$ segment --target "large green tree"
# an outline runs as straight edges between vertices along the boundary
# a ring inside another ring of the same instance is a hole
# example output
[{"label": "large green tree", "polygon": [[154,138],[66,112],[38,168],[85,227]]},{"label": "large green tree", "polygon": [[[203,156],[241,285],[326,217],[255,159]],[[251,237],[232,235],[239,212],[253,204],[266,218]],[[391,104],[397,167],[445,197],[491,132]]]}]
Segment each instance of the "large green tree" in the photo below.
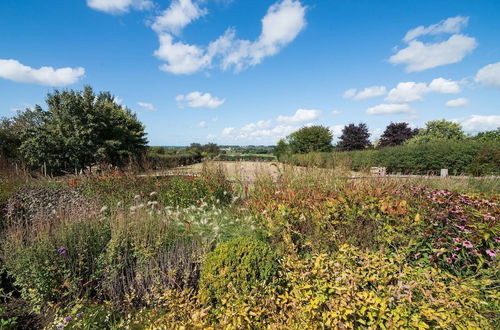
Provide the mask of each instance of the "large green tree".
[{"label": "large green tree", "polygon": [[294,153],[322,152],[327,152],[332,150],[332,146],[331,142],[333,137],[331,131],[326,127],[317,125],[315,126],[304,127],[294,132],[287,137],[289,147],[291,152]]},{"label": "large green tree", "polygon": [[408,141],[410,143],[425,143],[434,141],[451,140],[463,140],[466,136],[462,129],[461,125],[457,123],[443,119],[444,120],[436,120],[427,122],[425,128],[419,130],[419,133],[413,138]]},{"label": "large green tree", "polygon": [[56,172],[80,169],[99,162],[121,165],[132,157],[137,156],[145,150],[147,142],[145,136],[144,127],[130,110],[118,104],[110,93],[102,92],[96,95],[90,86],[86,86],[83,91],[66,90],[49,93],[46,100],[48,107],[45,112],[39,105],[32,109],[27,109],[12,120],[20,127],[21,144],[19,150],[27,164],[34,167],[44,165]]},{"label": "large green tree", "polygon": [[344,126],[342,133],[337,144],[337,149],[341,151],[359,150],[363,150],[371,146],[371,143],[369,139],[370,135],[367,127],[365,123],[361,123],[357,125],[351,123],[351,124]]}]

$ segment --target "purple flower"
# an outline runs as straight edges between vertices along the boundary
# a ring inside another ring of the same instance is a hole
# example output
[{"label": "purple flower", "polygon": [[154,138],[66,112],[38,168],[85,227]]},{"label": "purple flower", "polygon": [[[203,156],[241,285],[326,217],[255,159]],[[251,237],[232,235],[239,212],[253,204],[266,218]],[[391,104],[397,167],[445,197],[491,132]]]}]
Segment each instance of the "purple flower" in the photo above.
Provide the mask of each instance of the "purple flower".
[{"label": "purple flower", "polygon": [[67,249],[65,247],[61,247],[56,251],[61,255],[65,255],[67,253]]},{"label": "purple flower", "polygon": [[488,250],[490,249],[486,250],[486,252],[490,257],[495,258],[497,254],[496,251],[490,250]]},{"label": "purple flower", "polygon": [[65,326],[62,324],[58,324],[57,327],[57,329],[63,329]]},{"label": "purple flower", "polygon": [[72,320],[71,316],[68,316],[64,318],[64,320],[67,324],[68,323]]},{"label": "purple flower", "polygon": [[83,316],[83,312],[80,312],[76,314],[77,319],[78,318],[81,318]]},{"label": "purple flower", "polygon": [[473,246],[471,242],[467,240],[466,240],[462,242],[462,245],[467,248],[469,249],[473,248]]}]

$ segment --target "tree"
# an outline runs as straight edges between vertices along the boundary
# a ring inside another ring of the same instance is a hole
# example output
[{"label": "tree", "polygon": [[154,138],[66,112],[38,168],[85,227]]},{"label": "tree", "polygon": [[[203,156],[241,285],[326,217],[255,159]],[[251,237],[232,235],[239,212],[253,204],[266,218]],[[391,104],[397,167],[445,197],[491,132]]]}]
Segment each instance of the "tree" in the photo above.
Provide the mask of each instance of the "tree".
[{"label": "tree", "polygon": [[289,146],[286,142],[285,139],[280,139],[277,144],[273,151],[274,155],[279,159],[277,160],[281,160],[283,156],[287,155],[289,152]]},{"label": "tree", "polygon": [[400,145],[413,137],[418,133],[418,129],[411,129],[408,123],[404,122],[398,123],[393,123],[391,122],[386,128],[379,141],[378,147],[382,148],[383,147]]},{"label": "tree", "polygon": [[370,134],[367,127],[365,123],[361,123],[357,125],[351,123],[351,124],[344,126],[343,130],[338,142],[337,147],[340,151],[363,150],[371,146],[371,142],[369,140]]},{"label": "tree", "polygon": [[294,132],[287,137],[288,142],[290,150],[293,153],[326,152],[333,150],[331,142],[333,137],[331,131],[327,127],[321,126],[315,125],[317,126],[304,127]]},{"label": "tree", "polygon": [[426,123],[426,128],[419,130],[418,135],[408,141],[410,143],[424,143],[433,141],[452,140],[461,140],[466,137],[464,133],[460,124],[451,121],[443,120],[438,120],[430,121]]},{"label": "tree", "polygon": [[96,95],[90,86],[86,86],[82,92],[70,90],[57,91],[48,94],[46,101],[48,108],[45,112],[38,104],[34,109],[27,109],[12,120],[20,127],[22,141],[19,148],[21,154],[28,165],[35,167],[45,164],[48,168],[56,172],[71,171],[76,168],[80,169],[99,162],[104,162],[119,166],[131,158],[145,151],[147,142],[145,136],[144,127],[130,110],[116,103],[113,96],[107,92],[102,92]]},{"label": "tree", "polygon": [[472,138],[483,142],[489,141],[496,142],[500,142],[500,127],[495,130],[481,132]]}]

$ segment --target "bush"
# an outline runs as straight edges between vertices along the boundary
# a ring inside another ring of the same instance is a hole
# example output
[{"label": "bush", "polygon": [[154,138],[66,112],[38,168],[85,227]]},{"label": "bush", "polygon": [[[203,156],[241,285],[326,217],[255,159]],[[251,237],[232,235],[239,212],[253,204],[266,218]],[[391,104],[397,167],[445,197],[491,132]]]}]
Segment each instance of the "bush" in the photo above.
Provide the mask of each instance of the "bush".
[{"label": "bush", "polygon": [[222,298],[228,291],[237,296],[243,296],[250,292],[254,287],[260,284],[266,284],[270,282],[276,274],[278,269],[278,255],[265,243],[252,237],[240,237],[221,244],[212,252],[208,254],[202,266],[199,291],[201,299],[209,304],[216,305],[220,304]]},{"label": "bush", "polygon": [[96,294],[94,290],[98,272],[98,257],[104,250],[110,238],[109,227],[106,222],[95,219],[68,220],[58,222],[54,221],[44,226],[40,225],[27,228],[12,229],[7,233],[2,250],[2,257],[8,274],[14,278],[14,283],[19,289],[24,299],[31,303],[35,311],[40,311],[47,303],[66,301],[79,297],[92,296]]}]

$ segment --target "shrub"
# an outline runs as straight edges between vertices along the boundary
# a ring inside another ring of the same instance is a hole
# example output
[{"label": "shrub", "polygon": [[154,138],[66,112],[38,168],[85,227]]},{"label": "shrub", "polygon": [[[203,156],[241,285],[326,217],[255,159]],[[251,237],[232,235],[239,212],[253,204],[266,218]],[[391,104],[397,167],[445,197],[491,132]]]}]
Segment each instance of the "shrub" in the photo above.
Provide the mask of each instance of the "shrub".
[{"label": "shrub", "polygon": [[47,303],[66,301],[79,297],[95,295],[95,283],[98,270],[97,258],[104,250],[109,240],[109,228],[105,220],[101,221],[97,219],[82,219],[69,222],[61,220],[45,225],[32,226],[27,228],[18,228],[9,230],[2,248],[2,255],[7,273],[15,279],[14,283],[19,289],[24,299],[31,303],[35,311],[40,311]]},{"label": "shrub", "polygon": [[264,242],[251,237],[240,237],[221,244],[215,248],[215,250],[207,255],[202,267],[199,292],[202,299],[208,303],[214,305],[220,304],[222,298],[229,289],[234,295],[246,295],[254,287],[260,283],[269,283],[276,274],[278,267],[278,255]]}]

